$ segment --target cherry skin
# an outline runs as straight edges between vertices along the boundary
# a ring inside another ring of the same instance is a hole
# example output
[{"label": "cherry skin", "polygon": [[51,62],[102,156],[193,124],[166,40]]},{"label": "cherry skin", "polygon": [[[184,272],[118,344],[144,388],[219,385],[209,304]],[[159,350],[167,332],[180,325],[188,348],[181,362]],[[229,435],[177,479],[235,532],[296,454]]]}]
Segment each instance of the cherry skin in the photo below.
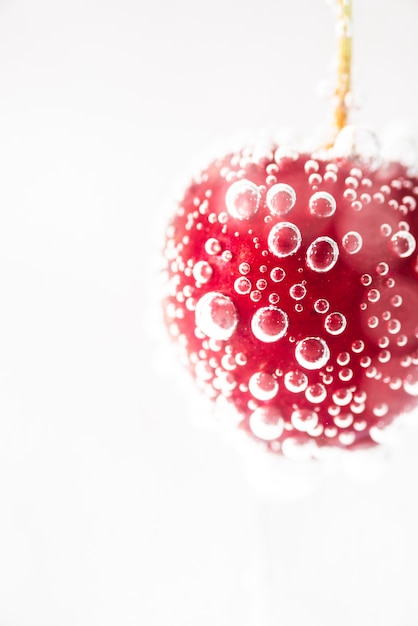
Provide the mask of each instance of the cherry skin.
[{"label": "cherry skin", "polygon": [[200,389],[213,400],[223,395],[235,408],[240,416],[239,428],[278,454],[291,443],[354,449],[378,443],[382,430],[399,416],[418,405],[418,267],[416,243],[418,236],[418,178],[400,163],[383,163],[378,167],[346,158],[319,157],[305,153],[287,153],[275,145],[270,155],[259,156],[248,147],[214,161],[189,184],[168,227],[164,250],[167,289],[163,303],[166,326],[179,351],[181,359]]}]

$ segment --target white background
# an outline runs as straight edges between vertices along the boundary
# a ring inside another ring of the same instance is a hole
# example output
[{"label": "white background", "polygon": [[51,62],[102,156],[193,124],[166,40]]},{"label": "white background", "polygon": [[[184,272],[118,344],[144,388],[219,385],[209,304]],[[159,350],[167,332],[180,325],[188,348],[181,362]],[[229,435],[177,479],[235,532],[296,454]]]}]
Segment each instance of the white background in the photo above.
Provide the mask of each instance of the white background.
[{"label": "white background", "polygon": [[[418,440],[405,436],[378,471],[374,459],[364,481],[354,470],[322,471],[313,492],[303,493],[291,469],[280,464],[272,474],[284,493],[272,504],[249,483],[241,456],[217,433],[191,424],[185,396],[164,346],[166,339],[158,319],[158,233],[174,189],[214,140],[242,132],[290,125],[304,134],[328,122],[329,103],[317,95],[318,84],[326,77],[335,49],[333,15],[325,0],[210,0],[159,0],[0,0],[0,626],[265,626],[271,622],[283,626],[415,626],[418,622],[416,594],[418,552],[417,463],[414,453]],[[414,0],[355,2],[355,87],[363,106],[354,117],[378,130],[394,120],[417,122],[418,3]],[[311,477],[302,469],[302,484]]]}]

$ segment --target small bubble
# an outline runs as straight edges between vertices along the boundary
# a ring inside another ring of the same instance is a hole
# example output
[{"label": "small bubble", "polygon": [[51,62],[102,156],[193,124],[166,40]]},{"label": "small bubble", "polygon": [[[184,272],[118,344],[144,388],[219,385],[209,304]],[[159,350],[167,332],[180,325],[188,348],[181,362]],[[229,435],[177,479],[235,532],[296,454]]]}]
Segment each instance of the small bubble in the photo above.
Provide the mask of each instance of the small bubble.
[{"label": "small bubble", "polygon": [[297,343],[295,351],[295,356],[298,363],[306,369],[311,370],[319,369],[325,366],[330,357],[330,353],[328,345],[323,339],[316,337],[307,337]]},{"label": "small bubble", "polygon": [[379,362],[383,363],[387,363],[389,362],[391,358],[391,354],[390,351],[386,350],[384,350],[379,353],[378,358]]},{"label": "small bubble", "polygon": [[226,250],[222,253],[221,257],[223,261],[228,262],[232,259],[232,253],[230,250]]},{"label": "small bubble", "polygon": [[279,387],[278,383],[272,375],[265,372],[257,372],[251,376],[248,385],[250,393],[257,399],[261,401],[265,401],[273,399],[277,394]]},{"label": "small bubble", "polygon": [[319,168],[319,166],[318,162],[312,159],[310,159],[305,163],[304,168],[304,170],[307,175],[317,172],[318,172]]},{"label": "small bubble", "polygon": [[281,412],[276,408],[268,406],[263,406],[256,409],[251,415],[249,419],[249,425],[253,434],[260,439],[266,441],[272,441],[279,438],[282,435],[284,427],[284,421]]},{"label": "small bubble", "polygon": [[352,414],[350,413],[343,413],[336,416],[334,418],[334,424],[339,428],[346,428],[350,427],[353,423],[354,418]]},{"label": "small bubble", "polygon": [[250,181],[245,179],[241,179],[232,184],[227,191],[225,198],[226,208],[231,217],[241,220],[247,220],[254,216],[258,210],[261,198],[261,194],[257,185]]},{"label": "small bubble", "polygon": [[392,231],[392,229],[390,225],[385,223],[381,225],[380,230],[381,234],[385,237],[389,237],[391,235]]},{"label": "small bubble", "polygon": [[403,302],[403,300],[402,296],[398,295],[396,295],[392,297],[390,301],[393,307],[397,308],[401,306]]},{"label": "small bubble", "polygon": [[294,206],[296,201],[296,193],[293,187],[287,184],[281,183],[274,185],[268,190],[266,198],[266,203],[271,213],[277,216],[283,216],[290,212]]},{"label": "small bubble", "polygon": [[275,305],[280,301],[280,297],[276,292],[272,292],[269,296],[269,300],[270,304]]},{"label": "small bubble", "polygon": [[251,268],[249,264],[246,262],[242,262],[239,266],[239,270],[241,274],[246,275],[250,272]]},{"label": "small bubble", "polygon": [[280,258],[286,257],[294,254],[299,250],[302,240],[301,234],[298,228],[293,224],[289,222],[281,222],[274,225],[268,236],[268,246],[272,254]]},{"label": "small bubble", "polygon": [[193,268],[193,277],[196,282],[203,284],[207,283],[211,278],[213,273],[213,269],[208,262],[204,261],[198,261]]},{"label": "small bubble", "polygon": [[379,290],[377,289],[371,289],[367,294],[367,298],[369,302],[374,303],[378,302],[380,299],[381,295]]},{"label": "small bubble", "polygon": [[251,282],[248,278],[242,276],[238,278],[237,278],[234,283],[234,288],[237,293],[241,295],[243,295],[248,294],[251,290],[252,287]]},{"label": "small bubble", "polygon": [[375,416],[380,418],[385,416],[388,412],[389,408],[387,404],[385,403],[378,403],[373,409],[373,413]]},{"label": "small bubble", "polygon": [[204,248],[205,246],[205,250],[208,255],[214,255],[218,254],[221,250],[221,246],[219,242],[216,238],[209,238],[206,242]]},{"label": "small bubble", "polygon": [[264,279],[259,279],[256,284],[257,289],[262,290],[264,290],[267,286],[267,281]]},{"label": "small bubble", "polygon": [[414,397],[418,397],[418,373],[415,369],[415,371],[406,375],[403,380],[403,388],[406,393]]},{"label": "small bubble", "polygon": [[301,392],[305,390],[308,384],[308,378],[306,374],[298,370],[293,370],[286,373],[284,377],[284,382],[286,389],[292,393],[297,393]]},{"label": "small bubble", "polygon": [[310,244],[306,254],[306,263],[307,267],[316,272],[322,273],[330,271],[334,267],[337,262],[339,254],[339,250],[335,241],[329,237],[324,236],[316,239]]},{"label": "small bubble", "polygon": [[391,237],[390,242],[390,246],[391,250],[394,254],[400,258],[406,258],[412,255],[416,248],[416,241],[413,235],[408,231],[400,230]]},{"label": "small bubble", "polygon": [[329,193],[320,191],[316,193],[311,196],[309,203],[310,213],[314,216],[320,218],[326,218],[330,217],[335,213],[336,209],[336,201],[334,197]]},{"label": "small bubble", "polygon": [[342,239],[342,244],[344,249],[348,254],[352,255],[358,253],[361,249],[363,244],[363,240],[361,236],[358,232],[354,231],[348,231]]},{"label": "small bubble", "polygon": [[364,274],[360,277],[360,281],[363,286],[370,286],[372,282],[372,277],[368,274]]},{"label": "small bubble", "polygon": [[411,212],[415,210],[417,206],[417,203],[414,197],[410,196],[406,196],[402,199],[402,203],[409,209],[407,210],[411,211]]},{"label": "small bubble", "polygon": [[217,292],[209,292],[198,301],[196,306],[195,317],[197,327],[210,338],[221,340],[229,339],[233,334],[238,323],[238,316],[236,308],[233,302],[229,297]]},{"label": "small bubble", "polygon": [[379,324],[379,320],[377,316],[370,316],[367,322],[369,328],[373,329],[377,327]]},{"label": "small bubble", "polygon": [[259,290],[255,290],[250,293],[250,297],[253,302],[258,302],[262,297],[262,295],[260,291]]},{"label": "small bubble", "polygon": [[306,399],[310,402],[316,404],[322,403],[326,399],[327,395],[327,391],[324,385],[320,383],[315,384],[311,385],[306,389],[305,394]]},{"label": "small bubble", "polygon": [[246,365],[247,361],[247,358],[245,354],[241,352],[239,353],[237,353],[235,357],[235,362],[236,360],[237,365],[242,366]]},{"label": "small bubble", "polygon": [[387,329],[390,334],[396,334],[400,332],[401,328],[401,322],[396,319],[392,319],[387,322]]},{"label": "small bubble", "polygon": [[352,401],[353,395],[352,391],[347,388],[343,388],[338,390],[332,395],[333,402],[338,406],[344,406],[348,405]]},{"label": "small bubble", "polygon": [[342,352],[338,354],[337,358],[337,362],[340,366],[344,366],[348,364],[350,361],[350,354],[347,352]]},{"label": "small bubble", "polygon": [[347,382],[352,379],[352,378],[354,374],[352,369],[350,368],[343,368],[339,373],[339,377],[341,381],[346,382]]},{"label": "small bubble", "polygon": [[318,417],[315,411],[308,409],[297,409],[292,412],[291,418],[291,422],[295,429],[301,432],[307,432],[313,429],[317,426],[318,422]]},{"label": "small bubble", "polygon": [[289,321],[287,314],[279,308],[272,306],[259,308],[253,316],[251,323],[252,331],[256,338],[263,342],[268,343],[274,342],[280,339],[286,335],[288,329]]},{"label": "small bubble", "polygon": [[379,262],[375,269],[376,273],[380,276],[385,276],[388,274],[389,270],[389,266],[388,264],[384,262]]},{"label": "small bubble", "polygon": [[327,313],[330,307],[329,303],[326,299],[322,299],[322,298],[317,300],[314,304],[314,309],[317,313],[322,314],[323,314]]},{"label": "small bubble", "polygon": [[302,284],[295,284],[290,288],[289,292],[291,297],[295,300],[300,300],[304,298],[307,292],[306,287]]},{"label": "small bubble", "polygon": [[285,271],[281,268],[280,267],[276,267],[271,270],[270,274],[270,278],[271,278],[273,282],[279,283],[279,282],[283,281],[286,275]]},{"label": "small bubble", "polygon": [[339,335],[343,333],[347,325],[347,321],[345,316],[341,313],[337,312],[333,312],[326,316],[324,323],[324,327],[327,332],[333,335]]}]

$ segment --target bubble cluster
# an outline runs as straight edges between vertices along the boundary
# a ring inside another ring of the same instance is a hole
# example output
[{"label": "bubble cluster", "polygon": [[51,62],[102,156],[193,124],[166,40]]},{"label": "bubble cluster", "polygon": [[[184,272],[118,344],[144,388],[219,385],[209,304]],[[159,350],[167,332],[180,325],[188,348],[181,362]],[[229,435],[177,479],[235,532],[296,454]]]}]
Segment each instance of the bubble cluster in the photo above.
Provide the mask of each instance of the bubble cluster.
[{"label": "bubble cluster", "polygon": [[290,222],[281,222],[274,225],[270,231],[268,237],[268,246],[271,253],[280,258],[288,257],[296,253],[300,248],[302,240],[301,234],[297,226]]},{"label": "bubble cluster", "polygon": [[334,267],[338,260],[339,254],[338,244],[331,238],[326,236],[322,236],[314,240],[310,245],[306,253],[306,266],[313,271],[320,273],[328,272]]},{"label": "bubble cluster", "polygon": [[280,216],[286,215],[294,207],[296,200],[296,193],[293,187],[287,184],[279,183],[272,186],[268,191],[266,197],[266,203],[268,208],[273,215]]},{"label": "bubble cluster", "polygon": [[196,305],[195,316],[196,325],[206,335],[211,338],[219,340],[224,340],[228,339],[233,335],[238,323],[238,314],[232,299],[218,292],[210,292],[201,297]]},{"label": "bubble cluster", "polygon": [[315,370],[320,369],[326,365],[330,357],[330,351],[328,345],[322,338],[314,337],[306,337],[297,343],[295,350],[295,357],[300,366],[309,370]]},{"label": "bubble cluster", "polygon": [[312,195],[309,201],[309,207],[311,215],[320,218],[326,218],[330,217],[335,214],[336,208],[336,202],[335,198],[331,194],[326,192],[321,191]]},{"label": "bubble cluster", "polygon": [[242,220],[247,220],[254,216],[258,211],[261,199],[261,194],[257,185],[246,179],[242,179],[233,183],[228,189],[226,193],[225,200],[227,210],[230,216],[241,221]]},{"label": "bubble cluster", "polygon": [[271,343],[277,341],[286,335],[288,329],[289,323],[288,315],[282,310],[272,305],[258,309],[252,318],[251,325],[252,332],[256,338],[265,343]]}]

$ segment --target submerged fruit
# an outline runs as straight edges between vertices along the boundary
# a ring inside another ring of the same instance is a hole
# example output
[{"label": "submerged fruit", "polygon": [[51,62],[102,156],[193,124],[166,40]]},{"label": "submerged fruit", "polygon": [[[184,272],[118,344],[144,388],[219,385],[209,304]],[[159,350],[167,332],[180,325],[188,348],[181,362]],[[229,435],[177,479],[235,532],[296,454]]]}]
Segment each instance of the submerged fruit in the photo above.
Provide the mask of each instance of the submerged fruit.
[{"label": "submerged fruit", "polygon": [[272,450],[280,452],[284,443],[316,442],[318,446],[360,447],[380,441],[380,431],[398,416],[418,405],[418,265],[416,244],[418,236],[418,179],[399,163],[376,164],[348,158],[289,153],[275,146],[270,155],[259,157],[249,148],[214,161],[188,186],[167,231],[165,250],[167,281],[164,312],[169,333],[177,343],[184,362],[200,389],[214,399],[222,395],[234,405],[241,417],[240,427]]}]

